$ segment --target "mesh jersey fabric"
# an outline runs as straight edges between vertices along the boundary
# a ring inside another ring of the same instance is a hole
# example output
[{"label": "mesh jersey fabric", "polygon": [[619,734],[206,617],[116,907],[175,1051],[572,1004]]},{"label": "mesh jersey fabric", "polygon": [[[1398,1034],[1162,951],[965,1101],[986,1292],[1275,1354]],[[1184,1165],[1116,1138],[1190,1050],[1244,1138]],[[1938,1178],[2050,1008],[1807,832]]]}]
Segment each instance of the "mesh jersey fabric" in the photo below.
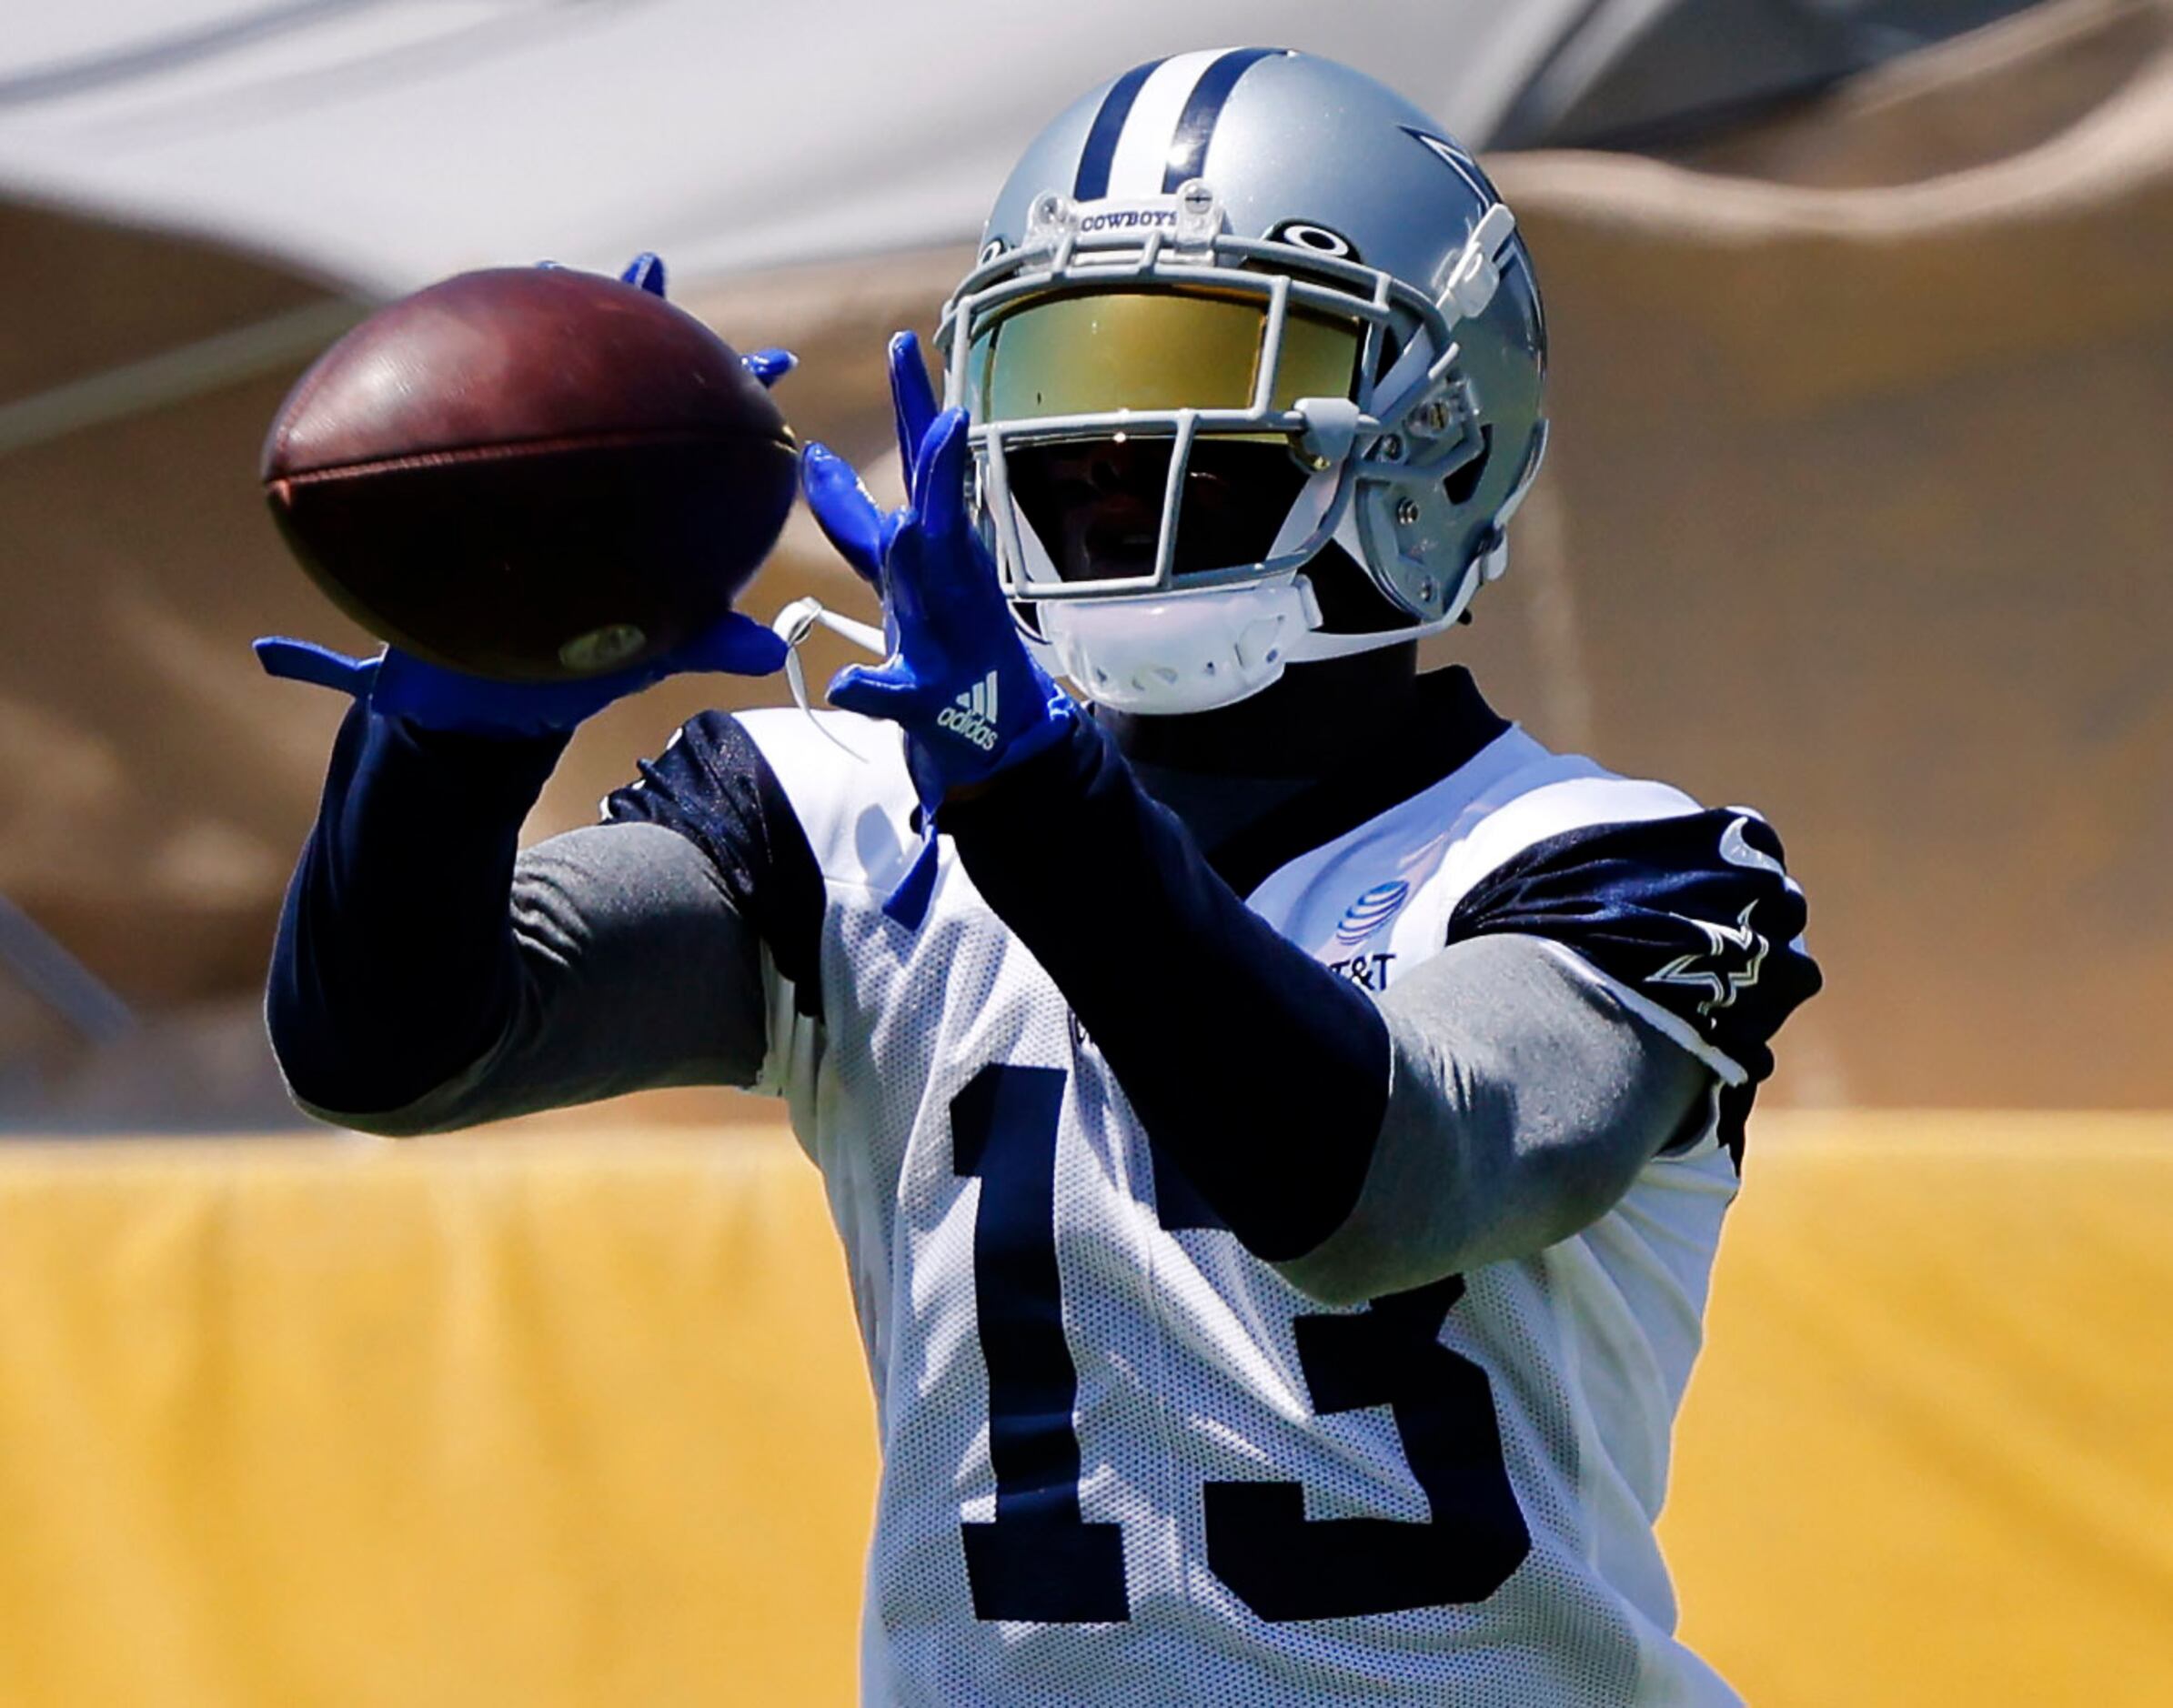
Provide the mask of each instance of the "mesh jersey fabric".
[{"label": "mesh jersey fabric", "polygon": [[[1345,1310],[1317,1304],[1247,1251],[1164,1172],[1120,1089],[1046,973],[981,899],[946,843],[926,921],[909,932],[880,911],[919,844],[897,732],[850,716],[778,710],[739,720],[790,804],[823,883],[814,953],[764,954],[770,1034],[760,1085],[787,1098],[798,1138],[819,1166],[846,1255],[877,1402],[883,1461],[863,1623],[863,1694],[870,1703],[1076,1704],[1728,1703],[1734,1693],[1673,1637],[1674,1601],[1652,1528],[1665,1492],[1669,1432],[1696,1351],[1710,1264],[1737,1177],[1722,1133],[1721,1090],[1749,1077],[1715,1038],[1570,946],[1561,951],[1714,1068],[1714,1113],[1695,1140],[1647,1164],[1625,1199],[1576,1238],[1405,1296]],[[1459,929],[1500,929],[1485,880],[1577,829],[1695,820],[1698,804],[1666,786],[1624,779],[1510,728],[1444,779],[1270,874],[1246,899],[1286,938],[1369,989],[1383,990]],[[1182,966],[1144,966],[1141,979],[1183,979]]]}]

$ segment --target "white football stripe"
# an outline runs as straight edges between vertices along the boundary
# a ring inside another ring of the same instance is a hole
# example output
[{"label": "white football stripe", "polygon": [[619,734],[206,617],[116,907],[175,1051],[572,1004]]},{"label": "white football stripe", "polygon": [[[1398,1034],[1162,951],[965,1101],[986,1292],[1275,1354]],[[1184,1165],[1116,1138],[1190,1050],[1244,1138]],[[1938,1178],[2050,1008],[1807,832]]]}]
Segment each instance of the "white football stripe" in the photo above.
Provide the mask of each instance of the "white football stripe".
[{"label": "white football stripe", "polygon": [[1162,181],[1178,120],[1200,76],[1228,49],[1221,48],[1176,55],[1152,73],[1135,98],[1112,158],[1108,195],[1114,199],[1162,195]]}]

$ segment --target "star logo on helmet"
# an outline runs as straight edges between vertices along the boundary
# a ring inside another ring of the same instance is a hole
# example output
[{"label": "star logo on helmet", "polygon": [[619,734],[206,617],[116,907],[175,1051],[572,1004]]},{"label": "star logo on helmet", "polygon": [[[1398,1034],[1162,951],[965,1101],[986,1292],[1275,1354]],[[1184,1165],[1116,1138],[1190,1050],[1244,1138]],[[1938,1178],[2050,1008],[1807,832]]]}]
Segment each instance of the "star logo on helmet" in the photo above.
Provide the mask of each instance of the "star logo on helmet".
[{"label": "star logo on helmet", "polygon": [[1491,204],[1496,199],[1494,191],[1484,181],[1473,156],[1453,140],[1410,126],[1399,127],[1458,174],[1468,189],[1484,204]]},{"label": "star logo on helmet", "polygon": [[1770,946],[1766,939],[1750,926],[1756,901],[1745,906],[1732,928],[1679,915],[1670,915],[1699,931],[1705,939],[1705,949],[1678,957],[1645,980],[1647,984],[1687,986],[1710,992],[1697,1006],[1698,1016],[1709,1020],[1716,1011],[1732,1007],[1742,991],[1756,985]]}]

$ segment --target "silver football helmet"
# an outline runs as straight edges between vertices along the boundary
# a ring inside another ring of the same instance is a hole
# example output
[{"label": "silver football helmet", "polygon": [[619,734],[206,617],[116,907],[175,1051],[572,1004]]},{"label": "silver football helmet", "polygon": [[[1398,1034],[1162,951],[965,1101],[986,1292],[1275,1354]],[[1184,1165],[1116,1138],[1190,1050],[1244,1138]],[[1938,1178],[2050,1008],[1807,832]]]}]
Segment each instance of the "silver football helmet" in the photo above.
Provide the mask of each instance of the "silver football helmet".
[{"label": "silver football helmet", "polygon": [[[938,335],[948,403],[970,413],[980,509],[1006,593],[1042,658],[1092,699],[1124,710],[1179,714],[1232,703],[1271,686],[1288,664],[1366,650],[1443,630],[1507,564],[1504,530],[1544,455],[1544,320],[1531,263],[1512,216],[1472,157],[1423,113],[1377,82],[1332,61],[1280,49],[1192,53],[1135,67],[1081,99],[1029,146],[984,228],[980,261],[945,305]],[[1308,570],[1333,545],[1349,554],[1386,602],[1387,619],[1341,631],[1328,624]]]}]

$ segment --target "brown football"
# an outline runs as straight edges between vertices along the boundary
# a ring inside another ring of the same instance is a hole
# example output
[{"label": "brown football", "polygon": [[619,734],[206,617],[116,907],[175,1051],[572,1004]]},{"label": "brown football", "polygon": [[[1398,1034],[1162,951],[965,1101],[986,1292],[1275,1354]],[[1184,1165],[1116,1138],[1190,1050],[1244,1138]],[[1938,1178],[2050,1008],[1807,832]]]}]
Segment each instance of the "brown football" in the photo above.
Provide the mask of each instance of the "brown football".
[{"label": "brown football", "polygon": [[721,618],[777,541],[796,490],[797,445],[779,408],[730,347],[691,315],[630,284],[572,270],[508,267],[460,275],[382,308],[332,347],[294,386],[267,434],[261,473],[273,515],[302,565],[337,605],[379,637],[438,664],[504,679],[563,680],[627,667],[667,652]]}]

